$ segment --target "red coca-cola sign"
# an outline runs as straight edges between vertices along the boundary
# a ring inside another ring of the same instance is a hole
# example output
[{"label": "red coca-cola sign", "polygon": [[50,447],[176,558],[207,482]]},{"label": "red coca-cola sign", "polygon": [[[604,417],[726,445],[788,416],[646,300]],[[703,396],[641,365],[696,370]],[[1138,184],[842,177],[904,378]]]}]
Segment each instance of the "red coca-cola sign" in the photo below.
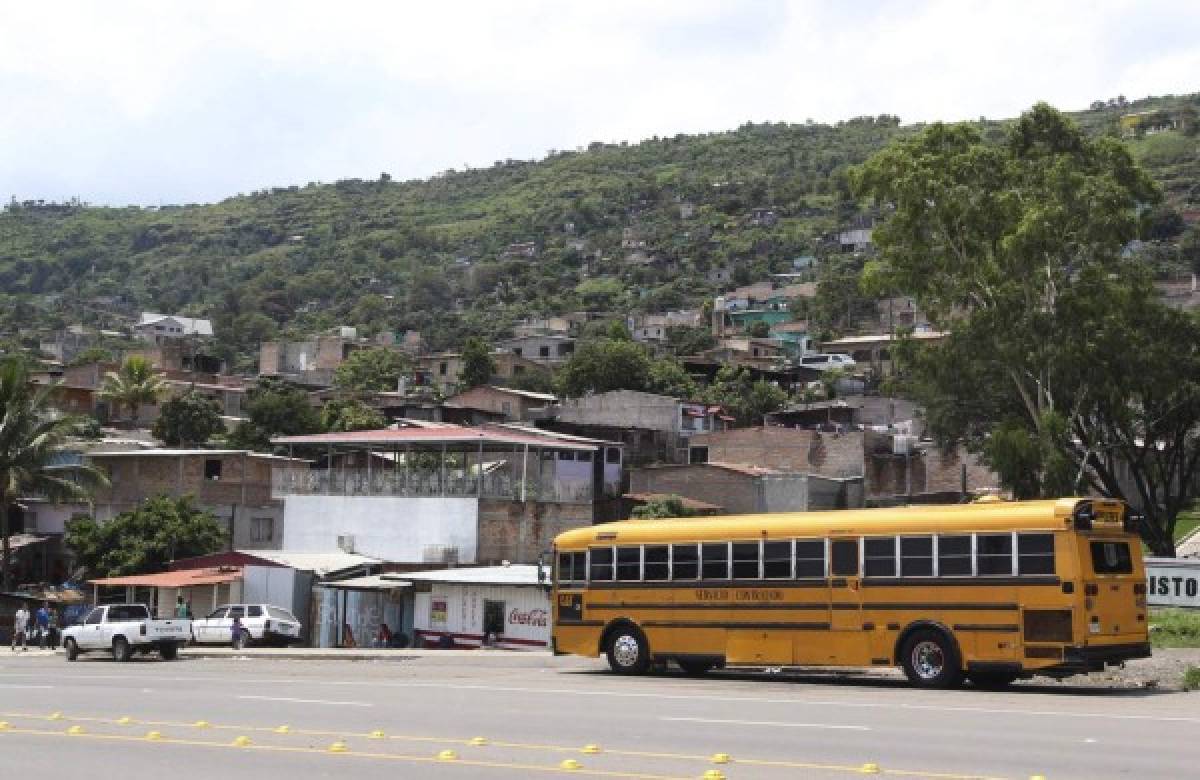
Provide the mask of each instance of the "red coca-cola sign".
[{"label": "red coca-cola sign", "polygon": [[515,625],[524,625],[544,627],[547,625],[548,611],[543,609],[534,609],[523,612],[513,607],[508,617],[508,623]]}]

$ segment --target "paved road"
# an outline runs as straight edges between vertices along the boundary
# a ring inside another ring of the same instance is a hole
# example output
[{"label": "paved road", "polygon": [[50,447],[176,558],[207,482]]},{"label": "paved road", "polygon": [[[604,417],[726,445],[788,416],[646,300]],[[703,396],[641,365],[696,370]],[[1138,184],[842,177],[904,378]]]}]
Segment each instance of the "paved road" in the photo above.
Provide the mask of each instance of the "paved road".
[{"label": "paved road", "polygon": [[[699,778],[712,769],[729,778],[844,778],[861,773],[864,764],[877,764],[881,776],[959,780],[971,778],[1194,778],[1200,766],[1200,694],[1092,689],[1062,685],[1019,685],[1010,692],[914,691],[897,680],[857,677],[718,674],[699,679],[670,675],[630,679],[609,675],[597,661],[490,653],[371,662],[195,659],[169,663],[148,659],[122,664],[98,658],[67,664],[60,655],[11,656],[0,649],[0,758],[7,769],[20,767],[29,776],[93,776],[209,778],[512,778],[548,775],[634,778]],[[728,753],[731,763],[710,763],[715,753]],[[561,769],[563,760],[577,760],[580,769]],[[441,751],[453,751],[454,760],[439,760]]]}]

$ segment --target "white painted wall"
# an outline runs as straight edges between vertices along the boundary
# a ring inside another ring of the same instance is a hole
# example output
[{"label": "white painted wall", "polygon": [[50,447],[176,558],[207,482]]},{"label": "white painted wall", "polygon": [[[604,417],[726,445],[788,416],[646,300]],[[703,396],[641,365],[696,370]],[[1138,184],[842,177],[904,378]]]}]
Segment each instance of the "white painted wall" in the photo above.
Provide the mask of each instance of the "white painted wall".
[{"label": "white painted wall", "polygon": [[331,552],[337,550],[337,536],[348,534],[354,536],[354,552],[396,563],[421,563],[427,548],[434,545],[459,548],[459,563],[474,563],[477,549],[478,503],[477,498],[425,497],[298,496],[289,496],[284,499],[283,549],[294,552]]},{"label": "white painted wall", "polygon": [[[418,593],[414,602],[414,629],[426,639],[433,639],[444,634],[450,634],[458,646],[479,647],[483,637],[484,599],[504,602],[505,625],[496,646],[509,649],[527,650],[548,647],[551,634],[549,594],[540,586],[498,586],[433,583],[429,593]],[[445,620],[433,620],[432,607],[434,602],[446,602]]]}]

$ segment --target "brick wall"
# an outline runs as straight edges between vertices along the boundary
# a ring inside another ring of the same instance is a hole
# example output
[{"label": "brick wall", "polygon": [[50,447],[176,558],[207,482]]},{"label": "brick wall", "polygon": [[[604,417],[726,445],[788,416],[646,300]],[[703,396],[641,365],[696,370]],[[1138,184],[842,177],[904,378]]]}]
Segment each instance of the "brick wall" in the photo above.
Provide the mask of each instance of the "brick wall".
[{"label": "brick wall", "polygon": [[521,502],[490,499],[482,499],[479,503],[479,522],[476,563],[495,564],[505,560],[515,563],[536,563],[540,553],[548,552],[556,535],[567,530],[593,524],[593,508],[591,504],[565,504],[549,502]]},{"label": "brick wall", "polygon": [[864,472],[863,434],[858,432],[837,434],[808,430],[773,427],[752,427],[719,432],[693,435],[690,440],[691,446],[708,446],[708,461],[715,462],[739,463],[763,466],[787,472],[808,473],[831,477],[861,476]]},{"label": "brick wall", "polygon": [[275,375],[279,372],[282,366],[281,360],[280,343],[276,342],[263,342],[260,344],[259,367],[259,374],[265,376]]},{"label": "brick wall", "polygon": [[671,466],[655,468],[637,469],[630,472],[630,492],[673,494],[721,506],[726,514],[751,513],[760,511],[760,493],[755,477],[701,464],[687,466]]}]

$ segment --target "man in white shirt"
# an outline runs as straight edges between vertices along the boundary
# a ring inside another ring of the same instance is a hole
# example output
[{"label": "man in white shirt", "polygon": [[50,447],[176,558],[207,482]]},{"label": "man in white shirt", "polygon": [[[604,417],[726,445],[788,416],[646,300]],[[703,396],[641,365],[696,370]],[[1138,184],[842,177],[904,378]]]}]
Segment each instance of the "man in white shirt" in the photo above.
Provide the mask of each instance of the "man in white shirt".
[{"label": "man in white shirt", "polygon": [[19,640],[23,652],[28,650],[26,639],[26,632],[30,615],[26,606],[22,604],[17,611],[14,618],[14,627],[11,648],[14,653]]}]

